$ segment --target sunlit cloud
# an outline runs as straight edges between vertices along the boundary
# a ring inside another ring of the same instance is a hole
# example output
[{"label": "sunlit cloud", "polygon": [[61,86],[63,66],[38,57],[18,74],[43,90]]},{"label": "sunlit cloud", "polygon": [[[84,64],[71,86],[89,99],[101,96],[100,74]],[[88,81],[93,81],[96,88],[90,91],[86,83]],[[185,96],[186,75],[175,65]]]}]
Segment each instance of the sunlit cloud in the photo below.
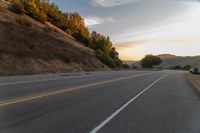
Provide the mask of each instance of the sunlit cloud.
[{"label": "sunlit cloud", "polygon": [[[120,58],[124,60],[137,60],[142,58],[146,54],[161,54],[166,53],[178,55],[182,56],[195,55],[200,55],[200,25],[200,0],[87,0],[71,1],[67,1],[53,0],[58,2],[65,10],[74,11],[79,11],[83,17],[84,15],[85,23],[90,31],[97,31],[97,32],[105,35],[109,35],[111,40],[119,53]],[[67,7],[63,5],[69,5]]]},{"label": "sunlit cloud", "polygon": [[138,0],[92,0],[92,4],[96,6],[109,7],[117,6],[120,5],[132,2],[140,1]]},{"label": "sunlit cloud", "polygon": [[100,18],[96,17],[92,17],[88,16],[90,17],[85,17],[84,19],[86,27],[87,26],[96,25],[99,24],[100,24],[104,21]]},{"label": "sunlit cloud", "polygon": [[110,17],[106,18],[97,17],[95,16],[96,17],[88,16],[84,18],[85,25],[88,26],[92,26],[100,24],[110,23],[114,23],[116,21],[114,19]]},{"label": "sunlit cloud", "polygon": [[121,48],[126,47],[131,47],[135,45],[150,44],[159,44],[157,45],[161,44],[159,45],[166,44],[176,44],[189,43],[187,44],[194,43],[200,43],[200,38],[181,38],[179,39],[175,39],[161,40],[156,39],[158,40],[138,40],[123,42],[116,43],[116,45],[119,47],[123,47]]}]

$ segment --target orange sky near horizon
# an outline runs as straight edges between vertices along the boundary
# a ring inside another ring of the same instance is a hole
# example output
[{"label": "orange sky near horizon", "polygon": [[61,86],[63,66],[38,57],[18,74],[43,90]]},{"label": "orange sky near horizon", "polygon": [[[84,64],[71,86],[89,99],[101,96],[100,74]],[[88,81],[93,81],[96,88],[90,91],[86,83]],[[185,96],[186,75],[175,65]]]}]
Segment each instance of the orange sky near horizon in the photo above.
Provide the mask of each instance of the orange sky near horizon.
[{"label": "orange sky near horizon", "polygon": [[[119,55],[122,60],[130,60],[136,61],[140,60],[147,54],[153,54],[157,55],[162,54],[173,54],[179,56],[194,56],[194,54],[199,55],[200,55],[200,38],[184,38],[182,39],[164,40],[140,40],[136,41],[119,43],[115,45],[115,46],[120,54],[121,55]],[[186,54],[189,49],[192,54]],[[190,49],[191,47],[191,51]]]}]

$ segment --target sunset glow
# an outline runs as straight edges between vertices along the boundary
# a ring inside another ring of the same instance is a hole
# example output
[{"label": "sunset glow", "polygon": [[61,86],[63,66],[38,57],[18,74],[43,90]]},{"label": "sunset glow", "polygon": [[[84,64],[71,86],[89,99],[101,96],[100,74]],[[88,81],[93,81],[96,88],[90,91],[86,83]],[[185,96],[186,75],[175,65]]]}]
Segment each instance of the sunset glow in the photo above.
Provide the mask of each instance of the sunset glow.
[{"label": "sunset glow", "polygon": [[87,27],[92,31],[94,30],[100,33],[105,35],[109,35],[114,45],[117,49],[120,55],[121,59],[126,60],[139,60],[147,54],[173,54],[183,56],[192,56],[199,55],[200,47],[200,2],[196,0],[174,0],[172,1],[168,0],[164,1],[158,0],[98,0],[73,1],[65,2],[66,1],[52,0],[57,3],[62,10],[74,12],[75,11],[81,12],[81,15],[84,16]]}]

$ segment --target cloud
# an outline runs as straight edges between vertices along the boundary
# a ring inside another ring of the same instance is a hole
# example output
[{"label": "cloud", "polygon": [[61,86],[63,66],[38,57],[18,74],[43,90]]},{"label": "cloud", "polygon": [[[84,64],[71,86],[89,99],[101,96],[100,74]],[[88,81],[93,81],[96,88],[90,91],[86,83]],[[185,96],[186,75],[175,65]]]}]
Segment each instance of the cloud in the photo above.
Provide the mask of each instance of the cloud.
[{"label": "cloud", "polygon": [[132,2],[140,1],[138,0],[92,0],[92,4],[96,6],[109,7],[117,6],[120,5]]},{"label": "cloud", "polygon": [[132,41],[122,42],[116,43],[116,46],[122,48],[124,48],[133,47],[137,45],[142,45],[140,44],[144,45],[149,44],[157,45],[157,44],[159,45],[174,44],[172,45],[177,44],[183,44],[183,43],[185,44],[198,43],[200,42],[200,38],[179,38],[175,39],[162,39],[158,40],[160,39],[144,40],[138,40]]},{"label": "cloud", "polygon": [[110,17],[106,18],[97,17],[95,16],[96,17],[88,16],[86,17],[84,17],[85,25],[88,26],[92,26],[105,23],[113,23],[116,21],[114,19]]}]

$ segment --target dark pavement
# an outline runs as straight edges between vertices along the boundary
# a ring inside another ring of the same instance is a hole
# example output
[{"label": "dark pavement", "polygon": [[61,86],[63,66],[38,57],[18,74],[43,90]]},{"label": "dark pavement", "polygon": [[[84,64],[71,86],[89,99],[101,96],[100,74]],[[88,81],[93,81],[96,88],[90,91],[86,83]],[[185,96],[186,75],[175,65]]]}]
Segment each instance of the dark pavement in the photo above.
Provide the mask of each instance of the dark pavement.
[{"label": "dark pavement", "polygon": [[110,72],[84,73],[79,74],[77,73],[70,75],[65,74],[49,75],[24,76],[12,77],[4,77],[0,78],[0,133],[89,133],[89,132],[93,133],[97,132],[101,133],[200,133],[200,98],[193,92],[193,88],[188,84],[184,77],[185,72],[179,71],[112,71]]}]

